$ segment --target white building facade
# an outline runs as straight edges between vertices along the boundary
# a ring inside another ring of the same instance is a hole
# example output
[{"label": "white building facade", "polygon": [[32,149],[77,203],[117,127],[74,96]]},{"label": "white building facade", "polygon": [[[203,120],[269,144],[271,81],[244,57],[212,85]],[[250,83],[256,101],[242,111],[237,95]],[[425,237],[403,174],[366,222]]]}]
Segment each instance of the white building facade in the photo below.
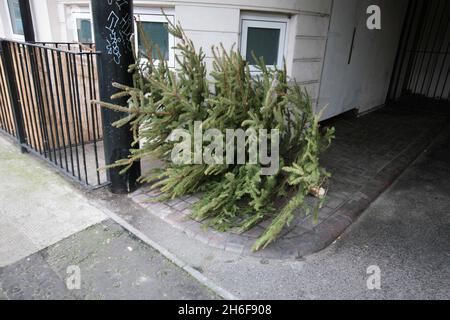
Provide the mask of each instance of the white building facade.
[{"label": "white building facade", "polygon": [[[164,29],[165,18],[162,14],[161,7],[172,21],[179,21],[187,34],[198,48],[202,47],[206,55],[206,62],[208,66],[213,61],[211,47],[222,43],[227,50],[235,46],[248,61],[252,60],[251,51],[264,58],[267,64],[282,66],[285,59],[289,76],[307,89],[319,108],[328,105],[324,118],[330,118],[348,110],[357,108],[362,113],[384,104],[388,88],[408,0],[278,0],[188,0],[168,1],[134,0],[135,14],[144,24],[144,28],[159,45],[166,59],[175,67],[173,47],[174,41]],[[37,42],[91,42],[92,38],[90,0],[30,0]],[[18,40],[24,39],[20,27],[20,19],[17,15],[18,0],[0,0],[0,37]],[[365,25],[367,5],[378,4],[382,10],[382,30],[368,30]]]}]

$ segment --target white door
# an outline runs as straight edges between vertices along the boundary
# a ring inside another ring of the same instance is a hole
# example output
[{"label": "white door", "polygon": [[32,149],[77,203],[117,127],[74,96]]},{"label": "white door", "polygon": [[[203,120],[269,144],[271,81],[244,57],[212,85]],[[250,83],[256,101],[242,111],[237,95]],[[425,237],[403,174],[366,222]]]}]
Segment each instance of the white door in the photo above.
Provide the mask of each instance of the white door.
[{"label": "white door", "polygon": [[334,1],[331,18],[327,46],[319,100],[319,107],[328,105],[324,115],[324,119],[332,117],[353,108],[358,94],[355,90],[354,81],[352,78],[354,71],[354,64],[351,60],[354,58],[356,43],[358,35],[357,11],[359,0],[347,0],[345,1]]},{"label": "white door", "polygon": [[[319,107],[328,106],[324,114],[324,119],[332,117],[353,109],[358,109],[361,113],[385,104],[386,98],[399,41],[408,3],[408,0],[338,0],[333,3],[330,27],[319,98]],[[367,8],[374,3],[381,8],[381,30],[368,30],[366,22],[368,18]]]}]

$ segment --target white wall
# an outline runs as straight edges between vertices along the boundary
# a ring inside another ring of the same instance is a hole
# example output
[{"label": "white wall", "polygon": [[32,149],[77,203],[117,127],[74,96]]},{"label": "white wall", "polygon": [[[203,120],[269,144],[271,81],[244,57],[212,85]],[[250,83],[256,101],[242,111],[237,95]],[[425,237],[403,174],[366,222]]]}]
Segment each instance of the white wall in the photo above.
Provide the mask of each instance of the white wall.
[{"label": "white wall", "polygon": [[[323,75],[318,106],[328,106],[323,118],[326,119],[357,107],[361,113],[384,104],[389,86],[391,76],[393,69],[403,22],[406,12],[408,0],[335,0],[333,7]],[[368,6],[374,4],[381,6],[382,17],[382,30],[369,30],[366,26],[367,15],[366,11]],[[357,29],[351,63],[348,64],[349,55],[353,32],[355,25]]]},{"label": "white wall", "polygon": [[71,42],[75,41],[74,35],[76,31],[74,30],[75,26],[75,22],[72,18],[71,13],[72,11],[77,12],[90,12],[90,0],[47,0],[53,4],[51,5],[54,13],[51,17],[54,41],[59,42]]},{"label": "white wall", "polygon": [[297,17],[297,25],[295,31],[295,38],[292,61],[292,77],[296,79],[300,84],[307,88],[314,102],[316,102],[320,86],[321,77],[327,40],[328,30],[330,20],[331,0],[326,8],[324,3],[320,9],[314,9],[317,11],[301,12]]},{"label": "white wall", "polygon": [[183,5],[177,5],[175,8],[175,19],[181,23],[187,35],[194,43],[197,48],[202,47],[206,55],[206,63],[210,69],[213,58],[211,47],[219,45],[221,42],[227,50],[239,43],[240,13],[239,9],[230,7],[224,8],[202,6],[202,7]]},{"label": "white wall", "polygon": [[46,41],[50,42],[54,39],[52,31],[53,29],[51,23],[52,19],[49,18],[51,12],[47,4],[52,1],[46,0],[31,0],[30,3],[35,31],[36,41],[40,41],[44,42]]},{"label": "white wall", "polygon": [[3,6],[0,2],[0,38],[5,37],[6,37],[5,29],[4,24],[6,21],[6,19]]},{"label": "white wall", "polygon": [[307,88],[313,100],[316,101],[319,88],[325,50],[326,39],[329,21],[329,15],[331,7],[331,0],[322,0],[320,1],[228,1],[226,5],[219,1],[200,1],[203,6],[199,6],[198,1],[191,5],[188,1],[177,1],[186,3],[182,5],[176,5],[176,19],[180,21],[182,25],[197,46],[202,46],[206,52],[207,58],[207,63],[211,63],[211,46],[222,42],[226,48],[230,48],[234,43],[239,47],[240,35],[240,18],[242,13],[255,12],[284,13],[289,15],[287,45],[285,54],[288,72],[291,77],[296,79],[299,83]]},{"label": "white wall", "polygon": [[[202,47],[206,54],[206,62],[209,67],[212,61],[211,46],[222,44],[227,48],[231,48],[234,43],[239,50],[240,40],[240,22],[242,14],[257,12],[261,13],[282,15],[289,17],[287,31],[287,43],[285,53],[288,70],[288,74],[308,89],[313,100],[317,100],[324,57],[332,0],[182,0],[172,1],[134,0],[135,7],[163,7],[175,9],[175,20],[180,21],[187,34],[194,42],[197,47]],[[74,41],[70,29],[72,24],[68,20],[69,13],[72,8],[77,7],[89,11],[89,0],[32,0],[33,12],[37,39],[43,41]]]},{"label": "white wall", "polygon": [[[271,14],[283,14],[289,16],[287,45],[285,54],[289,75],[294,78],[309,90],[313,100],[317,100],[318,91],[320,84],[329,18],[332,0],[195,0],[162,1],[144,0],[134,0],[135,7],[167,7],[175,9],[175,19],[181,23],[187,34],[198,48],[202,47],[206,54],[206,62],[209,67],[212,62],[211,46],[222,43],[228,50],[234,43],[239,49],[240,41],[240,18],[243,13],[256,12]],[[64,16],[64,8],[72,5],[87,6],[90,1],[82,0],[48,0],[57,1],[61,39],[57,40],[68,41],[72,40],[67,34],[67,22]]]},{"label": "white wall", "polygon": [[[30,4],[35,32],[36,41],[53,41],[55,28],[52,25],[52,21],[55,21],[56,16],[53,11],[51,6],[56,4],[56,0],[30,0]],[[7,4],[7,0],[0,0],[0,37],[8,38],[18,40],[23,40],[23,37],[18,37],[13,35],[11,23]]]},{"label": "white wall", "polygon": [[[9,11],[7,3],[7,0],[0,0],[0,37],[7,38],[11,38],[15,37],[13,35],[10,17],[9,15]],[[18,39],[17,37],[14,38]]]}]

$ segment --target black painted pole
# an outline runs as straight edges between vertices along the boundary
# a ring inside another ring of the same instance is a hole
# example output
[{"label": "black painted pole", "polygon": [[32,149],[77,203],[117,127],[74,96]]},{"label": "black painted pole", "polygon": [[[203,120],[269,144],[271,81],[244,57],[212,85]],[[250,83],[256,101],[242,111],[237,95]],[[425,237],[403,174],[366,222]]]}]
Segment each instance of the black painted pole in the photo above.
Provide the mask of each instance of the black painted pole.
[{"label": "black painted pole", "polygon": [[24,33],[24,37],[26,42],[35,42],[35,35],[32,16],[31,11],[30,4],[29,0],[19,0],[19,5],[21,14],[22,22]]},{"label": "black painted pole", "polygon": [[[21,151],[26,154],[27,150],[24,146],[26,143],[26,137],[24,127],[22,109],[17,87],[18,84],[15,78],[13,69],[12,69],[12,60],[11,53],[6,47],[4,50],[5,61],[10,61],[5,64],[8,75],[7,76],[10,82],[9,89],[14,111],[14,117],[16,125],[18,138],[21,145]],[[30,4],[30,0],[19,0],[19,5],[24,35],[25,42],[35,42],[35,33]],[[30,63],[34,68],[36,64],[34,53],[30,52]],[[11,64],[11,67],[7,65]]]},{"label": "black painted pole", "polygon": [[[91,4],[96,47],[97,51],[101,52],[97,60],[99,79],[100,97],[101,101],[126,106],[127,98],[111,100],[111,96],[120,91],[112,86],[114,82],[130,86],[133,84],[132,75],[128,72],[129,65],[134,63],[131,41],[133,33],[133,0],[91,0]],[[118,128],[113,127],[112,124],[125,116],[125,114],[102,108],[105,158],[107,166],[129,156],[133,137],[128,125]],[[132,192],[136,187],[137,179],[140,175],[140,165],[137,161],[128,172],[122,175],[119,173],[121,168],[109,169],[107,173],[110,184],[110,190],[114,193],[122,194]]]}]

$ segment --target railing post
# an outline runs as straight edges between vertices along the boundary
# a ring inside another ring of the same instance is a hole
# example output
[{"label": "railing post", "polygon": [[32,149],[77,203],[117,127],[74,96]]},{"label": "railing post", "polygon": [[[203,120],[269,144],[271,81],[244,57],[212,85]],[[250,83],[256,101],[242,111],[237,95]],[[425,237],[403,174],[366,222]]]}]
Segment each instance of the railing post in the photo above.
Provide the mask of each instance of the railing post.
[{"label": "railing post", "polygon": [[[132,74],[128,72],[129,65],[135,63],[131,44],[133,32],[133,0],[121,0],[99,1],[91,0],[96,49],[101,52],[97,60],[97,65],[99,77],[100,98],[102,101],[127,106],[127,97],[112,101],[111,96],[119,91],[111,85],[115,82],[131,86],[133,82]],[[113,164],[118,160],[126,158],[130,155],[130,151],[133,138],[129,125],[121,128],[116,128],[111,125],[127,115],[102,108],[104,140],[104,146],[106,165]],[[133,191],[136,187],[136,181],[140,174],[140,164],[136,163],[125,175],[120,175],[120,168],[108,169],[108,176],[111,192],[116,193],[127,193]]]},{"label": "railing post", "polygon": [[16,131],[16,136],[21,146],[21,151],[24,153],[28,152],[25,147],[27,142],[24,127],[22,111],[22,103],[19,97],[19,93],[17,85],[17,81],[15,76],[14,66],[14,62],[12,58],[11,52],[11,48],[9,47],[8,42],[4,40],[0,40],[0,53],[3,65],[5,69],[4,73],[7,84],[8,93],[11,103],[12,113]]}]

